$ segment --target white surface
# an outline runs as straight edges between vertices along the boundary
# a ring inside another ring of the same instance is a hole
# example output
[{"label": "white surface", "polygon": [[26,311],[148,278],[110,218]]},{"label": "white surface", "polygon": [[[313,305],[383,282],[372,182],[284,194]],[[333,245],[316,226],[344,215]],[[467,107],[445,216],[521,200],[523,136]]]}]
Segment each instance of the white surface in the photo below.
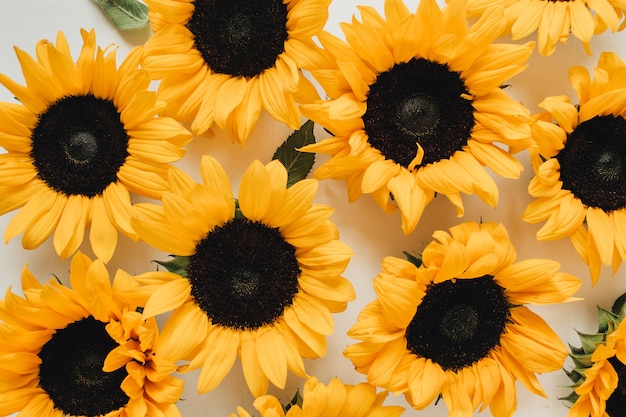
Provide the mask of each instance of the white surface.
[{"label": "white surface", "polygon": [[[338,224],[342,239],[356,252],[344,275],[356,286],[357,298],[344,313],[334,315],[336,331],[328,340],[328,353],[325,358],[305,363],[307,371],[326,383],[335,375],[347,383],[364,382],[364,376],[355,372],[350,362],[341,355],[345,346],[357,342],[344,335],[361,309],[375,297],[370,281],[379,271],[382,258],[387,255],[402,256],[402,250],[421,251],[436,229],[446,229],[462,221],[492,221],[505,223],[518,252],[518,259],[549,258],[562,262],[562,270],[577,275],[584,283],[579,295],[586,300],[575,303],[534,308],[556,331],[565,343],[580,344],[574,328],[587,332],[596,331],[596,304],[609,308],[616,297],[626,290],[626,266],[611,278],[609,268],[605,268],[598,284],[591,289],[587,268],[578,257],[568,240],[545,243],[535,241],[535,234],[541,225],[528,225],[520,220],[521,213],[531,199],[526,190],[532,173],[526,153],[518,156],[526,168],[520,180],[498,180],[501,200],[497,209],[490,208],[473,196],[464,196],[465,216],[459,219],[450,203],[444,198],[436,198],[428,208],[415,232],[406,238],[401,232],[399,213],[387,217],[367,195],[354,204],[348,204],[344,182],[330,180],[321,182],[317,202],[329,204],[337,209],[332,219]],[[134,33],[121,33],[105,18],[94,0],[2,0],[0,4],[0,71],[19,82],[24,81],[12,47],[16,45],[32,54],[37,41],[44,38],[54,41],[59,30],[65,31],[75,59],[82,45],[79,28],[96,28],[98,45],[119,44],[118,64],[131,47],[145,42],[151,34],[149,29]],[[548,95],[569,94],[573,102],[577,100],[567,81],[567,69],[573,65],[595,66],[600,51],[616,51],[626,58],[626,33],[601,35],[592,42],[593,56],[586,56],[579,40],[571,38],[567,45],[559,45],[553,57],[540,57],[535,51],[525,72],[511,80],[510,94],[525,103],[532,112],[538,111],[537,104]],[[267,163],[276,148],[291,131],[264,116],[244,148],[234,145],[220,131],[214,139],[198,138],[188,148],[188,154],[180,164],[197,179],[197,164],[202,153],[211,153],[225,166],[235,188],[248,164],[255,158]],[[183,415],[189,417],[211,416],[226,417],[240,405],[252,412],[252,397],[247,391],[240,368],[237,363],[228,376],[215,391],[200,396],[195,393],[196,373],[188,374],[186,390],[179,407]],[[48,241],[35,251],[23,250],[18,237],[8,244],[0,243],[0,292],[11,287],[18,293],[20,272],[26,263],[40,280],[47,280],[53,273],[66,282],[69,261],[60,261]],[[531,395],[518,383],[518,416],[565,416],[568,410],[557,397],[569,394],[569,381],[563,371],[539,376],[549,399]],[[154,268],[151,259],[166,259],[166,255],[143,244],[135,244],[121,236],[116,253],[109,264],[110,272],[120,267],[131,273],[140,273]],[[338,22],[350,20],[358,5],[370,5],[382,12],[384,0],[333,0],[327,30],[340,35]],[[269,392],[286,402],[304,382],[290,375],[284,392],[271,387]],[[407,410],[405,416],[447,416],[446,406],[442,403],[423,411]],[[14,97],[6,90],[0,87],[0,100],[12,101]],[[402,396],[390,397],[386,402],[407,406]],[[5,226],[13,214],[0,217],[0,234],[4,233]],[[404,0],[414,11],[419,0]],[[88,248],[83,246],[83,250],[92,256]],[[324,133],[317,128],[318,138]]]}]

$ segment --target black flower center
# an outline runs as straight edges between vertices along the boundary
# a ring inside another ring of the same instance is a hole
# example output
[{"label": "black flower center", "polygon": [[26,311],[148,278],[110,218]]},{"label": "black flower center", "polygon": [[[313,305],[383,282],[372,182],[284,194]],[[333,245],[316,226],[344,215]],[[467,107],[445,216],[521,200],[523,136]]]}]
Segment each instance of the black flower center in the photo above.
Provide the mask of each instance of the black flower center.
[{"label": "black flower center", "polygon": [[[451,157],[456,152],[466,145],[474,124],[474,111],[471,100],[464,97],[468,92],[460,74],[450,70],[446,64],[442,64],[422,58],[413,58],[409,62],[395,65],[392,69],[378,75],[376,82],[370,86],[366,112],[363,116],[364,126],[369,138],[369,143],[387,158],[407,168],[411,169]],[[418,149],[416,142],[424,149],[424,156],[420,165],[409,166],[415,157]]]},{"label": "black flower center", "polygon": [[105,324],[90,316],[77,322],[73,322],[63,329],[58,330],[39,352],[41,362],[39,370],[40,386],[48,395],[57,409],[68,415],[93,417],[106,414],[125,406],[129,399],[120,386],[127,374],[124,367],[112,372],[104,372],[102,368],[106,357],[110,351],[117,347],[117,343],[110,337],[105,328]]},{"label": "black flower center", "polygon": [[608,360],[618,374],[618,385],[614,392],[610,396],[606,403],[606,412],[611,417],[626,417],[626,367],[617,357],[613,357]]},{"label": "black flower center", "polygon": [[118,110],[110,100],[100,99],[92,95],[64,97],[53,104],[39,116],[39,120],[32,133],[32,145],[31,156],[39,176],[46,184],[57,192],[67,195],[80,195],[91,197],[101,194],[107,186],[117,180],[117,173],[129,154],[127,150],[129,138],[121,120]]},{"label": "black flower center", "polygon": [[428,287],[425,295],[406,331],[407,347],[413,354],[429,359],[438,364],[445,370],[457,371],[487,356],[490,351],[499,344],[501,335],[510,316],[510,305],[504,293],[504,289],[495,282],[492,276],[484,276],[480,278],[451,280],[438,284],[432,284]]},{"label": "black flower center", "polygon": [[584,204],[591,207],[596,207],[608,212],[626,207],[626,120],[620,116],[616,117],[610,115],[595,117],[578,125],[568,137],[565,146],[556,157],[560,165],[560,176],[563,183],[563,188],[569,190]]},{"label": "black flower center", "polygon": [[282,0],[194,0],[195,11],[186,26],[194,36],[196,50],[200,52],[204,60],[214,72],[235,76],[250,78],[257,76],[267,69],[273,67],[278,56],[284,52],[284,43],[288,39],[287,24],[287,7]]},{"label": "black flower center", "polygon": [[273,322],[283,314],[284,308],[292,304],[293,298],[298,291],[298,278],[301,272],[295,255],[295,248],[284,240],[278,229],[242,218],[236,218],[221,226],[214,228],[196,247],[196,253],[190,258],[187,273],[192,288],[191,293],[198,305],[215,324],[238,329],[255,329]]}]

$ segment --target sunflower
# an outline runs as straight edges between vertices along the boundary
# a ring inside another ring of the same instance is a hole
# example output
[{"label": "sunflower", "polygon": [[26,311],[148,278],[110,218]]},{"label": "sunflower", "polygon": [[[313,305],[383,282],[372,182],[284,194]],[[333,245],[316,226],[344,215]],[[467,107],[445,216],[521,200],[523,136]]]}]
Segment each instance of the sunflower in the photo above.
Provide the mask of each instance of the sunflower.
[{"label": "sunflower", "polygon": [[420,265],[395,257],[384,258],[381,271],[373,281],[377,299],[366,306],[347,335],[362,342],[346,347],[344,355],[353,362],[357,371],[367,375],[368,382],[393,392],[403,393],[412,408],[423,409],[440,395],[453,416],[471,416],[476,409],[484,410],[488,405],[494,416],[511,416],[516,408],[515,380],[519,380],[533,393],[546,396],[535,374],[560,369],[567,355],[566,348],[557,336],[543,320],[523,304],[561,303],[577,291],[581,284],[577,278],[558,271],[560,265],[556,261],[534,259],[515,262],[516,252],[502,224],[467,222],[433,234],[435,240],[425,247]]},{"label": "sunflower", "polygon": [[343,311],[355,295],[352,284],[341,276],[353,252],[338,239],[338,231],[329,218],[333,210],[326,205],[312,204],[317,188],[317,181],[305,178],[286,189],[287,171],[277,159],[265,166],[256,160],[247,169],[240,184],[238,201],[234,199],[226,173],[216,160],[204,155],[201,164],[202,184],[194,184],[187,174],[177,169],[171,169],[172,192],[163,195],[163,205],[137,204],[135,224],[140,237],[152,246],[178,256],[172,261],[181,275],[160,280],[140,280],[149,296],[143,314],[147,317],[174,310],[164,327],[173,327],[181,344],[182,358],[190,360],[188,370],[202,367],[198,382],[198,393],[210,391],[221,382],[239,355],[248,389],[257,397],[266,393],[269,381],[279,387],[284,388],[288,370],[301,377],[306,377],[302,358],[317,358],[325,355],[327,336],[334,330],[331,313]]},{"label": "sunflower", "polygon": [[568,417],[618,417],[624,415],[624,404],[626,404],[626,323],[623,319],[626,312],[624,308],[624,295],[616,301],[611,311],[598,307],[599,324],[597,333],[593,334],[578,333],[582,343],[582,347],[571,347],[570,355],[576,367],[570,371],[566,371],[573,383],[573,391],[569,396],[562,399],[572,403]]},{"label": "sunflower", "polygon": [[491,44],[505,26],[502,7],[491,8],[475,25],[467,26],[464,1],[453,1],[442,11],[434,0],[420,1],[416,14],[411,14],[401,0],[385,0],[386,21],[371,7],[360,7],[364,21],[342,25],[347,43],[326,32],[318,35],[326,51],[336,59],[337,69],[320,68],[311,72],[331,99],[301,106],[303,114],[328,129],[335,136],[302,148],[306,151],[333,155],[314,173],[317,178],[347,179],[349,201],[354,201],[364,193],[370,194],[387,214],[399,206],[405,235],[414,230],[424,210],[436,193],[444,194],[456,206],[459,217],[464,213],[460,193],[475,194],[494,207],[498,199],[498,187],[483,166],[489,166],[495,173],[508,178],[518,178],[523,168],[511,153],[530,146],[529,111],[509,97],[501,88],[504,81],[523,70],[534,45]]},{"label": "sunflower", "polygon": [[[123,301],[118,295],[133,290],[137,285],[128,273],[118,270],[111,285],[109,274],[101,260],[93,261],[79,251],[72,258],[70,268],[71,289],[52,279],[42,286],[25,266],[21,277],[24,297],[15,294],[9,289],[0,304],[0,415],[5,416],[16,412],[25,417],[98,416],[143,417],[147,415],[181,416],[175,405],[183,391],[183,381],[170,375],[177,367],[172,360],[175,350],[175,341],[160,340],[156,320],[143,320],[136,307]],[[156,275],[169,275],[167,271]]]},{"label": "sunflower", "polygon": [[56,44],[43,40],[37,44],[35,59],[16,47],[16,52],[27,84],[22,86],[0,73],[0,83],[10,90],[20,103],[0,102],[0,146],[7,152],[0,157],[0,215],[21,208],[9,223],[4,236],[6,242],[23,232],[22,245],[28,249],[35,249],[54,232],[53,245],[62,259],[71,256],[78,248],[83,240],[85,229],[90,228],[89,240],[96,256],[107,263],[117,246],[118,230],[135,240],[136,234],[130,225],[131,193],[157,199],[167,187],[166,175],[169,163],[180,159],[185,151],[180,147],[191,140],[191,134],[172,118],[154,117],[164,106],[148,88],[151,81],[146,71],[137,69],[141,51],[135,48],[117,69],[115,51],[96,48],[96,36],[94,30],[81,32],[84,43],[76,64],[72,60],[68,44],[62,31],[58,35]]},{"label": "sunflower", "polygon": [[[317,417],[321,416],[328,417],[361,417],[366,416],[389,417],[398,417],[404,412],[404,408],[399,406],[386,406],[382,405],[388,394],[387,392],[376,393],[375,387],[365,383],[360,383],[356,385],[343,384],[338,378],[333,378],[328,385],[321,384],[316,377],[311,377],[306,382],[303,389],[302,395],[296,395],[297,401],[290,403],[287,407],[283,407],[277,398],[271,395],[266,395],[255,399],[254,406],[262,417]],[[238,415],[232,413],[229,417],[252,417],[244,408],[238,407]]]},{"label": "sunflower", "polygon": [[526,37],[536,31],[537,35],[539,54],[548,56],[555,52],[557,42],[566,43],[570,34],[582,41],[588,53],[590,53],[589,43],[593,35],[603,32],[608,28],[613,32],[623,29],[626,22],[619,23],[623,19],[626,8],[626,0],[562,0],[558,1],[548,0],[468,0],[468,12],[470,16],[479,16],[489,7],[498,4],[505,6],[505,14],[507,21],[507,31],[511,33],[513,40],[518,40]]},{"label": "sunflower", "polygon": [[613,272],[617,271],[622,261],[626,258],[626,143],[623,138],[626,130],[626,65],[613,53],[606,52],[601,54],[598,65],[594,70],[593,82],[586,68],[579,66],[572,67],[569,72],[569,79],[579,98],[579,104],[574,106],[566,96],[547,97],[539,106],[547,111],[535,116],[533,131],[538,147],[533,159],[536,174],[529,184],[529,193],[536,199],[525,208],[522,218],[531,224],[546,221],[536,235],[538,240],[554,240],[569,236],[580,256],[589,267],[593,283],[597,283],[601,270],[601,264],[613,265]]},{"label": "sunflower", "polygon": [[192,133],[199,135],[208,131],[213,124],[227,131],[232,141],[244,144],[265,109],[273,118],[296,130],[301,124],[301,117],[297,102],[315,100],[319,97],[314,85],[303,76],[302,70],[325,59],[312,39],[323,27],[328,17],[329,0],[147,0],[150,21],[154,34],[145,44],[142,64],[155,79],[160,79],[159,94],[174,105],[164,114],[170,114],[180,120],[191,122]]}]

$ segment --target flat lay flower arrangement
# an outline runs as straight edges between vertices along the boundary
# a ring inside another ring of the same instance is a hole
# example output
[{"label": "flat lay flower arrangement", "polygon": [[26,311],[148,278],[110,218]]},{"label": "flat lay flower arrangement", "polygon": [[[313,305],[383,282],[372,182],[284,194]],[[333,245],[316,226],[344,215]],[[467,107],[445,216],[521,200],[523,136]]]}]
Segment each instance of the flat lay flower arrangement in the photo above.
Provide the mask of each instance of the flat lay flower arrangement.
[{"label": "flat lay flower arrangement", "polygon": [[446,0],[227,0],[68,1],[56,4],[28,1],[0,4],[3,37],[0,64],[0,219],[5,246],[0,249],[4,295],[0,302],[0,416],[249,417],[359,417],[511,415],[626,416],[626,276],[626,79],[624,0]]}]

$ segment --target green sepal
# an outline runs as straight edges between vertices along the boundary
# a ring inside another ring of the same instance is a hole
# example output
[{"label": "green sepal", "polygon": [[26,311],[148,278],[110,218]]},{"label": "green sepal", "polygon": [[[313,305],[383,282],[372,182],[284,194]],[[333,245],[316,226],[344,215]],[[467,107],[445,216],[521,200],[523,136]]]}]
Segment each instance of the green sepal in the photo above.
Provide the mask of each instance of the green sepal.
[{"label": "green sepal", "polygon": [[187,277],[187,267],[190,260],[190,256],[185,256],[169,255],[173,257],[173,259],[169,261],[161,261],[155,260],[156,263],[164,267],[170,272],[177,274],[183,277]]},{"label": "green sepal", "polygon": [[577,331],[582,344],[583,351],[587,354],[591,354],[596,351],[597,346],[604,343],[606,338],[606,333],[598,333],[590,334],[584,333]]},{"label": "green sepal", "polygon": [[237,219],[245,219],[245,217],[240,208],[238,199],[235,199],[235,209],[234,218]]},{"label": "green sepal", "polygon": [[300,129],[293,132],[277,149],[272,158],[273,160],[277,159],[284,165],[287,170],[288,174],[287,188],[306,177],[311,171],[315,161],[315,154],[308,152],[302,152],[297,149],[307,145],[315,143],[315,137],[313,133],[314,121],[308,120],[302,125]]},{"label": "green sepal", "polygon": [[598,333],[603,333],[607,335],[611,333],[618,327],[621,320],[618,315],[612,312],[598,306],[598,318],[599,324]]},{"label": "green sepal", "polygon": [[570,357],[574,363],[576,369],[583,369],[589,368],[593,365],[593,361],[591,360],[592,354],[586,354],[584,355],[570,355]]},{"label": "green sepal", "polygon": [[422,260],[420,256],[418,254],[417,256],[410,253],[406,251],[403,251],[403,253],[408,261],[415,265],[415,266],[419,268],[422,264]]},{"label": "green sepal", "polygon": [[576,387],[581,384],[584,380],[585,378],[584,373],[585,369],[575,368],[570,371],[564,370],[564,371],[568,377],[574,384],[572,388]]},{"label": "green sepal", "polygon": [[560,397],[558,398],[559,400],[568,402],[572,404],[573,404],[578,400],[579,396],[579,395],[574,392],[576,391],[572,391],[568,396],[564,397]]},{"label": "green sepal", "polygon": [[619,322],[626,316],[626,293],[625,293],[616,299],[612,307],[612,313],[616,315]]},{"label": "green sepal", "polygon": [[297,407],[302,408],[303,400],[303,398],[301,394],[299,389],[297,389],[295,394],[293,398],[292,398],[290,402],[283,406],[285,413],[294,406],[299,406]]},{"label": "green sepal", "polygon": [[128,30],[136,30],[144,28],[149,24],[148,13],[148,7],[143,3],[138,0],[96,0],[99,5],[102,9],[112,21],[118,29],[125,31]]},{"label": "green sepal", "polygon": [[584,350],[580,347],[573,346],[572,344],[568,343],[570,350],[572,355],[585,355],[585,354]]}]

